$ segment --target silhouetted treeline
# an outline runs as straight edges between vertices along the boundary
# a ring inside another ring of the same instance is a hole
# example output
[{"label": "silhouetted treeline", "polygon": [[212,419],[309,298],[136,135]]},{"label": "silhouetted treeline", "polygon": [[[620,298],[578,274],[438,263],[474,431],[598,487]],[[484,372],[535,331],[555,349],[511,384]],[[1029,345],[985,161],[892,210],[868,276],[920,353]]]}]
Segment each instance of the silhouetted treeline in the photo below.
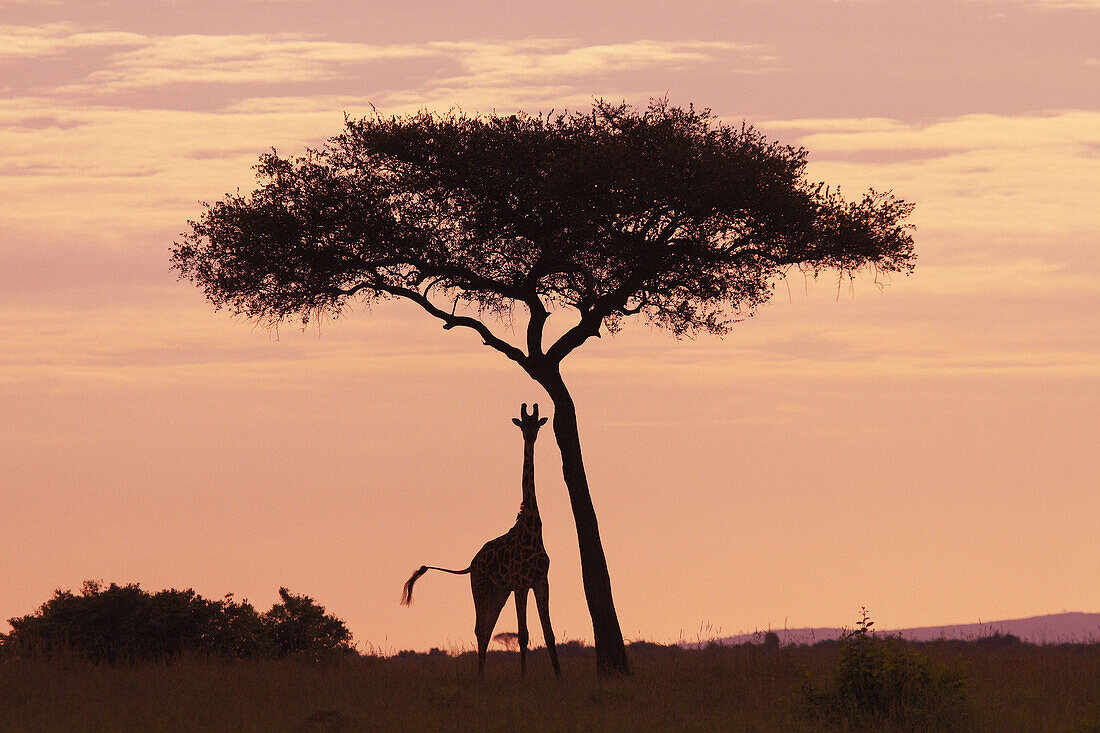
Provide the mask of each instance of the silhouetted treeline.
[{"label": "silhouetted treeline", "polygon": [[99,662],[109,663],[165,659],[186,651],[231,658],[298,656],[320,659],[349,653],[351,636],[343,621],[331,615],[307,596],[290,594],[284,587],[279,590],[281,601],[262,614],[247,601],[236,602],[231,594],[220,600],[207,600],[191,589],[147,592],[136,584],[103,586],[95,581],[85,582],[79,594],[59,590],[33,614],[9,620],[13,633],[0,639],[4,649],[15,653],[69,651]]}]

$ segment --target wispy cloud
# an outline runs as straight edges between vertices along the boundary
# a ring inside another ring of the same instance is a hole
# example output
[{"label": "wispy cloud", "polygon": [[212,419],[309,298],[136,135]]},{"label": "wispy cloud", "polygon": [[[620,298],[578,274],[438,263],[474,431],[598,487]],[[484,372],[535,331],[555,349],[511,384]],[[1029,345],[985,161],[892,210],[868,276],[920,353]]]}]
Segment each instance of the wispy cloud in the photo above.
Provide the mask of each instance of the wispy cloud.
[{"label": "wispy cloud", "polygon": [[448,106],[458,100],[470,108],[483,110],[504,108],[509,102],[528,109],[548,106],[587,106],[593,98],[612,91],[631,97],[653,93],[650,84],[639,84],[638,75],[650,71],[665,75],[721,65],[725,73],[755,73],[771,68],[777,59],[761,46],[728,42],[672,41],[641,40],[610,44],[589,45],[566,39],[535,39],[516,41],[435,42],[428,45],[453,62],[458,72],[437,76],[419,85],[396,92],[384,99],[387,103],[403,108],[426,106]]},{"label": "wispy cloud", "polygon": [[727,42],[680,42],[641,40],[611,44],[585,45],[568,39],[538,39],[529,41],[436,42],[427,45],[460,60],[465,73],[445,80],[452,83],[468,82],[473,85],[497,82],[518,82],[636,70],[644,68],[661,67],[683,70],[693,65],[715,61],[717,56],[738,53],[748,59],[751,54],[754,65],[760,61],[763,50],[760,46]]},{"label": "wispy cloud", "polygon": [[736,55],[740,62],[732,69],[753,70],[772,60],[759,46],[722,42],[675,42],[642,40],[611,44],[588,45],[568,39],[491,40],[382,45],[336,42],[292,34],[269,35],[188,35],[148,38],[136,48],[113,54],[102,67],[76,86],[106,91],[158,87],[179,83],[271,84],[332,79],[348,74],[348,67],[373,62],[431,58],[454,70],[425,80],[426,86],[436,89],[495,87],[573,80],[654,68],[677,71]]},{"label": "wispy cloud", "polygon": [[847,120],[796,120],[773,123],[777,128],[812,130],[812,134],[802,139],[817,150],[833,151],[862,151],[943,147],[959,150],[971,150],[979,148],[1013,149],[1022,147],[1065,148],[1100,143],[1100,130],[1097,126],[1097,112],[1069,110],[1055,113],[1010,116],[982,114],[962,116],[948,120],[923,123],[907,123],[879,118]]},{"label": "wispy cloud", "polygon": [[[760,48],[733,43],[641,40],[604,45],[566,39],[439,41],[410,44],[345,43],[297,34],[155,36],[87,30],[68,23],[31,27],[4,26],[0,31],[0,48],[8,48],[13,58],[43,58],[75,49],[94,50],[97,67],[83,78],[33,90],[36,96],[11,94],[0,100],[0,192],[8,206],[0,218],[8,245],[18,240],[63,241],[72,237],[120,246],[167,220],[184,221],[197,199],[214,197],[227,187],[249,185],[255,154],[271,145],[287,150],[321,142],[340,128],[342,111],[364,115],[372,102],[388,112],[401,113],[425,107],[445,109],[458,105],[470,111],[587,107],[597,94],[644,99],[623,75],[721,65],[725,68],[753,68],[770,62]],[[412,78],[375,73],[376,87],[366,95],[302,93],[292,82],[318,82],[360,74],[364,63],[392,70],[427,60]],[[166,93],[174,104],[173,88],[180,84],[229,86],[241,90],[210,110],[165,109],[149,102],[149,93]],[[66,217],[54,215],[59,200],[66,201]]]},{"label": "wispy cloud", "polygon": [[881,119],[861,120],[794,120],[762,123],[764,129],[791,135],[810,150],[812,176],[858,189],[889,186],[906,198],[918,201],[917,224],[953,238],[967,236],[1004,241],[1027,241],[1040,248],[1094,238],[1100,230],[1100,212],[1095,205],[1100,196],[1100,111],[1070,110],[1055,113],[1007,116],[997,115],[967,115],[935,122],[909,123]]},{"label": "wispy cloud", "polygon": [[140,46],[148,42],[148,38],[141,34],[122,31],[104,31],[82,30],[73,23],[51,23],[33,26],[0,25],[0,62],[18,59],[28,59],[54,55],[78,49]]},{"label": "wispy cloud", "polygon": [[584,85],[611,75],[658,68],[668,72],[680,72],[704,64],[722,62],[729,73],[759,71],[775,61],[762,46],[729,42],[637,40],[594,45],[563,38],[508,40],[433,41],[401,44],[346,43],[297,33],[213,35],[190,34],[169,36],[84,28],[68,22],[32,26],[0,25],[0,61],[43,58],[70,52],[95,50],[107,53],[96,70],[62,88],[66,91],[106,93],[189,84],[274,85],[350,77],[362,64],[428,59],[436,61],[436,70],[421,82],[431,89],[488,88],[583,81]]},{"label": "wispy cloud", "polygon": [[422,45],[375,45],[326,41],[294,34],[256,35],[189,35],[150,37],[138,48],[116,54],[109,59],[104,68],[93,73],[79,86],[92,85],[101,91],[158,87],[179,83],[198,84],[276,84],[337,78],[348,65],[438,55],[436,51]]}]

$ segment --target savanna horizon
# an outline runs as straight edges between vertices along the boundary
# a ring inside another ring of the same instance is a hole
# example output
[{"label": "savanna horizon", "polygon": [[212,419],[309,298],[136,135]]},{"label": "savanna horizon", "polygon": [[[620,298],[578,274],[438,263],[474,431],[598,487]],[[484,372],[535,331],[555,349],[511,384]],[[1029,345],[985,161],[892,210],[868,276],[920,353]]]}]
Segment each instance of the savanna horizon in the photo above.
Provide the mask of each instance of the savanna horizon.
[{"label": "savanna horizon", "polygon": [[[1095,645],[1100,643],[1100,613],[1064,612],[1020,619],[989,619],[956,623],[927,624],[905,628],[878,621],[874,632],[882,637],[918,643],[993,642],[1007,637],[1033,645]],[[87,580],[78,588],[60,588],[22,615],[6,621],[7,632],[0,634],[0,648],[9,636],[14,645],[7,652],[25,650],[60,651],[64,655],[83,656],[79,648],[68,649],[75,640],[51,633],[43,637],[40,632],[21,640],[13,624],[58,613],[57,598],[95,599],[104,592],[184,599],[194,596],[199,604],[221,604],[232,612],[241,604],[258,609],[263,606],[230,591],[209,599],[189,588],[149,588],[138,582]],[[844,626],[794,626],[766,624],[735,632],[703,621],[694,629],[682,629],[677,639],[626,638],[629,645],[653,645],[697,649],[713,646],[762,645],[774,634],[774,644],[802,646],[833,642],[843,638],[858,626],[856,614]],[[347,628],[340,610],[325,606],[323,600],[297,594],[292,589],[280,588],[275,608],[283,608],[289,599],[300,599],[315,607],[341,629],[339,651],[361,655],[385,657],[444,653],[455,657],[478,651],[474,636],[420,649],[387,647],[358,637]],[[514,620],[502,616],[492,635],[490,651],[518,651],[518,641]],[[117,623],[128,624],[133,614],[153,613],[147,621],[155,628],[157,610],[124,604],[115,606]],[[202,656],[213,652],[179,637],[175,652],[158,652],[153,659],[180,653]],[[592,646],[584,638],[556,637],[557,644],[573,650]],[[95,628],[101,612],[87,610],[70,616]],[[546,649],[538,626],[532,628],[529,649]],[[241,656],[246,658],[257,654],[252,651]],[[104,610],[111,608],[111,602],[104,603]]]},{"label": "savanna horizon", "polygon": [[[508,530],[520,501],[520,442],[509,422],[520,402],[548,404],[546,392],[470,334],[446,331],[398,301],[357,308],[337,321],[269,331],[212,309],[168,268],[168,248],[205,202],[253,185],[252,165],[269,145],[290,156],[341,131],[343,116],[462,108],[486,113],[590,108],[594,97],[643,105],[669,90],[672,103],[705,105],[734,127],[744,119],[778,142],[808,147],[810,176],[858,193],[872,186],[916,202],[919,265],[910,277],[805,280],[793,272],[764,306],[725,337],[678,342],[635,324],[587,344],[562,366],[576,403],[585,463],[625,638],[670,642],[704,627],[726,633],[768,626],[844,626],[866,605],[883,626],[904,627],[1100,608],[1100,560],[1092,538],[1100,481],[1093,452],[1100,369],[1097,183],[1095,2],[852,3],[763,1],[735,9],[685,2],[673,18],[650,9],[485,5],[422,19],[395,3],[368,17],[358,3],[334,3],[322,14],[298,2],[214,3],[35,3],[0,0],[0,194],[0,413],[5,416],[0,466],[5,505],[0,619],[31,613],[51,592],[92,578],[274,603],[280,586],[318,598],[365,642],[392,650],[470,645],[473,617],[466,579],[421,580],[412,609],[398,606],[402,584],[421,563],[463,568],[483,542]],[[591,640],[573,520],[556,448],[547,436],[536,447],[535,462],[558,638]],[[485,18],[508,20],[487,39]]]}]

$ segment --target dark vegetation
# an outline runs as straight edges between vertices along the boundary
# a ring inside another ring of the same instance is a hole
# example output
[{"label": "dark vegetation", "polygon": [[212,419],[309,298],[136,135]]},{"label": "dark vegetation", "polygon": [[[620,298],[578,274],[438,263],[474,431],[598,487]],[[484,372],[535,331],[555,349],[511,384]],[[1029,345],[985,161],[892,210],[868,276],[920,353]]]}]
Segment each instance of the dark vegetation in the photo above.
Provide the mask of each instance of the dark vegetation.
[{"label": "dark vegetation", "polygon": [[510,651],[514,651],[518,650],[519,642],[519,636],[517,632],[502,632],[493,636],[492,640],[500,644]]},{"label": "dark vegetation", "polygon": [[534,659],[533,673],[525,681],[517,675],[516,652],[491,651],[487,678],[477,679],[476,652],[406,651],[385,657],[346,652],[320,655],[271,652],[251,655],[213,654],[188,651],[120,663],[96,662],[73,646],[46,651],[7,642],[0,646],[0,731],[54,730],[177,731],[543,730],[976,731],[1064,731],[1082,733],[1100,730],[1100,644],[1035,646],[1005,635],[972,641],[909,642],[874,636],[867,617],[844,639],[812,645],[747,644],[689,649],[646,642],[630,643],[633,677],[606,679],[592,674],[595,650],[575,642],[558,645],[565,681],[552,679],[547,661]]},{"label": "dark vegetation", "polygon": [[[850,276],[861,268],[883,277],[913,270],[910,203],[872,190],[849,202],[837,190],[806,179],[807,150],[771,142],[749,125],[724,125],[707,111],[656,100],[644,109],[599,102],[587,113],[468,116],[460,112],[349,120],[343,133],[301,156],[264,155],[256,168],[259,186],[248,195],[231,194],[209,206],[173,250],[173,266],[216,306],[266,323],[340,316],[351,305],[397,298],[414,302],[448,329],[468,330],[515,363],[547,392],[554,405],[553,427],[578,534],[583,583],[594,632],[597,668],[602,673],[627,672],[629,667],[612,598],[610,580],[582,458],[576,409],[560,369],[564,358],[592,338],[616,332],[635,316],[678,337],[726,332],[771,297],[776,282],[792,269],[814,276],[827,270]],[[518,309],[520,338],[509,340],[489,327],[494,320],[511,325]],[[551,316],[566,319],[561,329],[545,329]]]},{"label": "dark vegetation", "polygon": [[65,654],[107,663],[166,660],[187,653],[232,659],[295,656],[318,659],[351,653],[351,634],[341,620],[327,613],[309,597],[289,593],[284,587],[279,590],[281,601],[262,614],[246,601],[237,602],[230,595],[219,601],[207,600],[192,590],[162,590],[151,594],[135,584],[123,586],[86,581],[80,593],[59,590],[33,614],[8,620],[14,630],[4,639],[0,649],[8,655]]},{"label": "dark vegetation", "polygon": [[630,678],[602,678],[593,674],[595,650],[575,644],[558,646],[565,680],[554,681],[544,649],[534,649],[528,679],[520,680],[515,652],[490,651],[486,679],[478,681],[476,651],[459,654],[408,652],[387,657],[348,655],[321,664],[295,657],[230,660],[184,654],[167,661],[115,665],[95,664],[82,658],[0,655],[0,731],[389,731],[585,730],[766,731],[1040,731],[1080,733],[1100,731],[1100,645],[1043,646],[946,641],[896,644],[897,654],[921,656],[931,669],[960,669],[963,691],[929,707],[937,717],[849,711],[837,697],[822,701],[825,690],[842,690],[838,669],[845,651],[842,642],[768,649],[759,644],[689,650],[648,643],[629,644],[634,673]]},{"label": "dark vegetation", "polygon": [[829,722],[854,725],[890,722],[923,730],[948,730],[963,723],[964,672],[957,664],[948,666],[933,662],[913,645],[896,638],[877,638],[871,628],[874,624],[864,608],[858,627],[843,636],[832,680],[821,690],[808,689],[807,699],[811,713]]}]

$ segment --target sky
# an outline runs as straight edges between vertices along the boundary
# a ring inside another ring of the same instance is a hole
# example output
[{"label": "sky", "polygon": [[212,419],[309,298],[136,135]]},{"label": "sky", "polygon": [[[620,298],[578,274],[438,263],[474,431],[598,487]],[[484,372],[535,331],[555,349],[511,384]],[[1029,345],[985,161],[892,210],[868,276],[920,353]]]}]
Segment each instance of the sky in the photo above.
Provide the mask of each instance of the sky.
[{"label": "sky", "polygon": [[[462,329],[446,331],[411,304],[386,303],[304,328],[288,322],[274,331],[215,310],[169,269],[169,249],[206,202],[252,186],[256,157],[273,147],[289,155],[340,133],[346,115],[461,109],[473,113],[588,109],[596,98],[642,105],[655,96],[708,108],[730,125],[748,121],[773,139],[809,149],[809,176],[855,195],[873,186],[915,203],[917,270],[887,282],[789,275],[770,302],[726,337],[679,341],[639,323],[582,347],[565,363],[622,629],[627,638],[669,643],[766,628],[854,625],[864,605],[881,629],[1099,610],[1100,419],[1100,3],[1096,0],[804,0],[444,3],[272,0],[0,0],[0,620],[31,613],[56,590],[94,579],[246,598],[266,610],[281,586],[310,595],[345,620],[363,651],[473,647],[473,608],[466,579],[434,573],[420,580],[412,607],[398,606],[402,583],[421,563],[463,568],[482,544],[511,527],[521,498],[522,438],[512,423],[521,403],[550,401],[516,366]],[[546,430],[536,445],[536,482],[551,566],[551,613],[558,640],[591,640],[573,523],[552,435]],[[514,612],[506,607],[496,631],[515,630]]]}]

